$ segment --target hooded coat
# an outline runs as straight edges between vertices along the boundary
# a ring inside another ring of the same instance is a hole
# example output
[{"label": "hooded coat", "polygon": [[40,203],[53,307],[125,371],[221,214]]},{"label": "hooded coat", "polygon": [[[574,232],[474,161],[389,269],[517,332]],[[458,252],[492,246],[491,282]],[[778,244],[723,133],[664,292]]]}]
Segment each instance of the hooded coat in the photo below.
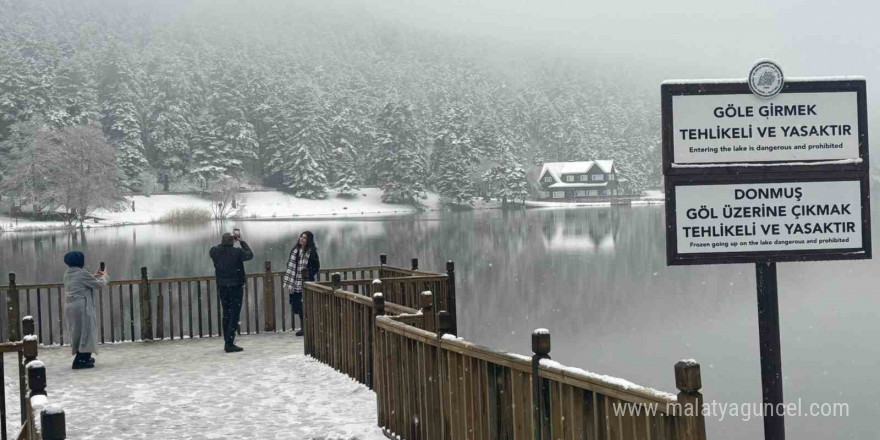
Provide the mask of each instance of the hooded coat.
[{"label": "hooded coat", "polygon": [[80,267],[69,267],[65,273],[63,279],[66,294],[68,329],[71,340],[71,349],[73,354],[82,353],[97,353],[97,311],[96,306],[97,296],[101,288],[107,285],[109,279],[105,274],[97,278],[86,270]]}]

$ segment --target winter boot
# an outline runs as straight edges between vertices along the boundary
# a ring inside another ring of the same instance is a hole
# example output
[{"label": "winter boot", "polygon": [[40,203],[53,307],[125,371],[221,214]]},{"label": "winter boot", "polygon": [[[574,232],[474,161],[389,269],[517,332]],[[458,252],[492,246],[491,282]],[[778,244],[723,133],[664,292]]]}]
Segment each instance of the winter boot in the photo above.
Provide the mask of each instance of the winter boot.
[{"label": "winter boot", "polygon": [[94,363],[90,363],[88,360],[90,355],[88,353],[82,354],[84,353],[78,353],[75,357],[73,362],[72,369],[76,370],[79,369],[83,369],[94,368]]},{"label": "winter boot", "polygon": [[80,360],[84,360],[91,364],[95,364],[95,359],[93,356],[92,358],[90,353],[85,353],[77,352],[76,358],[77,357],[82,359]]},{"label": "winter boot", "polygon": [[227,344],[225,347],[225,352],[229,353],[232,352],[240,352],[244,349],[238,346],[233,343],[234,344]]}]

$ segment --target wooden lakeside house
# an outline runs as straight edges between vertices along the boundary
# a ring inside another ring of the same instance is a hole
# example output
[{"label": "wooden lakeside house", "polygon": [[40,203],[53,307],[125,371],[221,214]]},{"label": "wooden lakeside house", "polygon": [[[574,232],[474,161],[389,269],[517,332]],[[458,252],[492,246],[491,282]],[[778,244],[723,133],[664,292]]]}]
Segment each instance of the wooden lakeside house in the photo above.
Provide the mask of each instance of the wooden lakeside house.
[{"label": "wooden lakeside house", "polygon": [[543,164],[538,180],[539,192],[538,200],[565,201],[586,200],[611,197],[622,195],[621,183],[625,180],[618,177],[614,161],[610,160],[597,160],[593,161],[569,162],[549,162]]}]

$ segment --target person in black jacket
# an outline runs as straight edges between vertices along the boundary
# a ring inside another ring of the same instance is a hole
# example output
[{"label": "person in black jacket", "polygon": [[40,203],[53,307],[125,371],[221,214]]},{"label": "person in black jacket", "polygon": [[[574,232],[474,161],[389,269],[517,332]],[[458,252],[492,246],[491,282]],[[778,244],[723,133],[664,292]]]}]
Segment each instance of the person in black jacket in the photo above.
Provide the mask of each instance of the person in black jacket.
[{"label": "person in black jacket", "polygon": [[[246,275],[243,262],[250,260],[255,256],[245,241],[241,240],[240,236],[229,233],[223,233],[221,244],[211,248],[210,256],[214,262],[216,281],[223,310],[223,332],[226,352],[238,352],[244,350],[234,344],[235,332],[240,315],[242,305],[243,287],[246,281]],[[240,248],[233,247],[235,242],[240,243]]]},{"label": "person in black jacket", "polygon": [[[294,316],[299,315],[300,319],[301,327],[303,322],[303,310],[302,306],[303,284],[302,270],[306,268],[308,269],[306,281],[316,281],[320,270],[320,263],[313,233],[309,231],[305,231],[300,236],[296,244],[291,250],[287,267],[283,282],[284,287],[288,290],[290,303],[292,308],[291,322],[294,329],[295,327],[295,320]],[[303,330],[301,328],[295,332],[297,336],[303,336]]]}]

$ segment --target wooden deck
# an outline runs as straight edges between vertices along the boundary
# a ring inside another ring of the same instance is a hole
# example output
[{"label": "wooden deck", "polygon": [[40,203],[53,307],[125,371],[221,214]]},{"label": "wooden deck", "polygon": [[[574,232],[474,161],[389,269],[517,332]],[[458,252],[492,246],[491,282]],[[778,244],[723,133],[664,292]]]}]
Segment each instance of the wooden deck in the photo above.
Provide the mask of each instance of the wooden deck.
[{"label": "wooden deck", "polygon": [[[685,360],[674,365],[677,394],[640,387],[629,382],[561,365],[550,360],[550,333],[538,328],[532,336],[533,353],[527,356],[503,352],[458,338],[455,267],[450,261],[445,274],[420,271],[414,258],[410,270],[388,266],[383,254],[378,266],[322,270],[319,281],[304,284],[305,333],[303,352],[375,390],[377,424],[387,436],[407,440],[488,439],[701,440],[706,439],[704,418],[684,408],[698,408],[702,401],[699,363]],[[140,280],[116,281],[100,293],[100,338],[102,343],[128,340],[197,339],[220,336],[220,310],[212,277],[149,279],[145,268]],[[64,313],[59,284],[17,285],[13,276],[9,286],[0,286],[11,306],[2,326],[8,336],[19,336],[18,315],[35,312],[40,340],[45,344],[63,343]],[[264,272],[248,275],[240,328],[241,334],[285,332],[291,311],[280,291],[282,272],[274,272],[267,261]]]}]

